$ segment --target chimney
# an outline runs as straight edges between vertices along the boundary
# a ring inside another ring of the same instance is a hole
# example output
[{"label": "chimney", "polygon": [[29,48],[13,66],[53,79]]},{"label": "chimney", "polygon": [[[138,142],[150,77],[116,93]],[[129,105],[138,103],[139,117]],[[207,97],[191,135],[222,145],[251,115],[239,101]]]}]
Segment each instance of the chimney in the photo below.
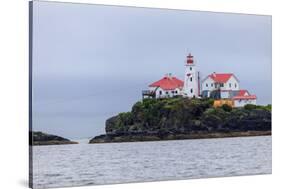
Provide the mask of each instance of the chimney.
[{"label": "chimney", "polygon": [[172,77],[172,74],[171,73],[167,73],[166,75],[165,73],[165,77],[169,79],[173,78]]}]

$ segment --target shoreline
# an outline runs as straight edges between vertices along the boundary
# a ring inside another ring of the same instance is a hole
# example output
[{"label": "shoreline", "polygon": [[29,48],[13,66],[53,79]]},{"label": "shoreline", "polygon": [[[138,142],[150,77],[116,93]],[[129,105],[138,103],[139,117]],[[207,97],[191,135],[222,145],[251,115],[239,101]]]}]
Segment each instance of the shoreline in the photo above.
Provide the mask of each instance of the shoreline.
[{"label": "shoreline", "polygon": [[89,144],[110,143],[134,142],[138,142],[157,141],[180,140],[208,139],[223,138],[225,138],[244,137],[261,136],[271,136],[271,131],[245,131],[243,132],[223,132],[203,133],[182,134],[169,135],[160,137],[161,136],[153,135],[130,135],[116,136],[102,135],[104,136],[98,138],[94,138],[89,141]]},{"label": "shoreline", "polygon": [[48,145],[56,145],[73,144],[78,144],[78,142],[72,141],[70,140],[56,135],[44,133],[40,131],[31,131],[33,132],[29,132],[29,145],[31,146]]},{"label": "shoreline", "polygon": [[66,145],[75,144],[79,144],[78,142],[72,141],[34,141],[32,145],[30,146],[40,146],[55,145]]},{"label": "shoreline", "polygon": [[185,139],[223,138],[228,137],[237,137],[256,136],[271,135],[271,105],[263,106],[247,105],[241,108],[234,108],[226,105],[221,107],[213,107],[213,99],[194,99],[175,97],[177,98],[157,99],[146,99],[136,102],[132,107],[131,111],[127,112],[122,112],[114,116],[107,119],[105,123],[105,134],[96,136],[89,141],[89,143],[131,142],[146,141],[178,140]]}]

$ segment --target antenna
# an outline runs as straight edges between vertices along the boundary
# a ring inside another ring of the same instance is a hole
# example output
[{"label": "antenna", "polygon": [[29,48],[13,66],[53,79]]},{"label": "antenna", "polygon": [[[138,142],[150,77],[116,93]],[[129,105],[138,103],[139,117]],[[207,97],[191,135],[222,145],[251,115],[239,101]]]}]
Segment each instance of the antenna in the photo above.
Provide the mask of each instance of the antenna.
[{"label": "antenna", "polygon": [[185,49],[187,50],[187,53],[191,51],[190,50],[189,48]]}]

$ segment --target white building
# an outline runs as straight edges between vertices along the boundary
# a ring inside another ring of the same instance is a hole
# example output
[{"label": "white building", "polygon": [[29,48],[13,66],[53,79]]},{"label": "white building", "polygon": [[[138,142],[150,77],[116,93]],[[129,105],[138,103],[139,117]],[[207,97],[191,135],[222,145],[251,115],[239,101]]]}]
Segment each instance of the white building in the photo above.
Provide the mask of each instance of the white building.
[{"label": "white building", "polygon": [[[240,89],[239,82],[239,81],[235,75],[231,73],[213,73],[209,75],[202,81],[202,88],[201,93],[203,97],[215,97],[210,94],[214,91],[220,91],[219,98],[230,98],[230,91],[237,91]],[[217,94],[212,94],[215,95]]]},{"label": "white building", "polygon": [[176,96],[180,96],[192,98],[196,97],[197,98],[201,97],[206,98],[212,98],[217,100],[226,99],[232,102],[234,107],[241,107],[247,104],[256,104],[256,95],[252,95],[246,90],[240,90],[240,84],[238,78],[232,73],[213,73],[209,75],[201,82],[200,81],[199,73],[196,69],[196,66],[192,55],[190,53],[187,57],[185,66],[186,66],[185,72],[184,81],[181,80],[175,77],[170,74],[165,75],[163,78],[149,85],[149,90],[145,90],[142,92],[143,98],[167,98]]},{"label": "white building", "polygon": [[149,90],[147,90],[143,91],[143,98],[149,97],[156,98],[167,98],[171,97],[178,96],[182,95],[182,93],[184,82],[181,80],[175,77],[170,74],[168,74],[161,79],[149,85]]},{"label": "white building", "polygon": [[216,99],[229,99],[233,101],[234,107],[242,107],[247,104],[256,104],[256,95],[252,95],[246,90],[240,90],[239,81],[235,75],[231,73],[215,73],[208,75],[202,82],[202,94],[201,92],[202,97],[210,97]]},{"label": "white building", "polygon": [[256,95],[252,95],[246,90],[239,90],[238,94],[237,94],[233,97],[232,98],[232,99],[234,103],[234,107],[242,107],[246,105],[247,104],[251,104],[256,105],[256,97],[257,99]]},{"label": "white building", "polygon": [[190,53],[187,57],[186,63],[185,67],[186,66],[184,79],[184,83],[183,96],[188,97],[198,97],[200,94],[200,85],[199,72],[196,71],[196,67],[195,63],[191,54]]}]

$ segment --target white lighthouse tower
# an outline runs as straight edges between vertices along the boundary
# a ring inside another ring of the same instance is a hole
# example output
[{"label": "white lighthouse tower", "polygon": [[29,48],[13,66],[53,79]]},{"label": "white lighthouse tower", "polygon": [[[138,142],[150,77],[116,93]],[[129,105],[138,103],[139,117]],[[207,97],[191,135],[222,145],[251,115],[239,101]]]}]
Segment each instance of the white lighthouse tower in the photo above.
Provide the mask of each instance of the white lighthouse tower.
[{"label": "white lighthouse tower", "polygon": [[200,94],[199,74],[196,70],[196,66],[193,59],[193,57],[189,52],[189,55],[187,56],[186,65],[185,63],[186,68],[184,80],[184,85],[183,96],[188,97],[198,97]]}]

